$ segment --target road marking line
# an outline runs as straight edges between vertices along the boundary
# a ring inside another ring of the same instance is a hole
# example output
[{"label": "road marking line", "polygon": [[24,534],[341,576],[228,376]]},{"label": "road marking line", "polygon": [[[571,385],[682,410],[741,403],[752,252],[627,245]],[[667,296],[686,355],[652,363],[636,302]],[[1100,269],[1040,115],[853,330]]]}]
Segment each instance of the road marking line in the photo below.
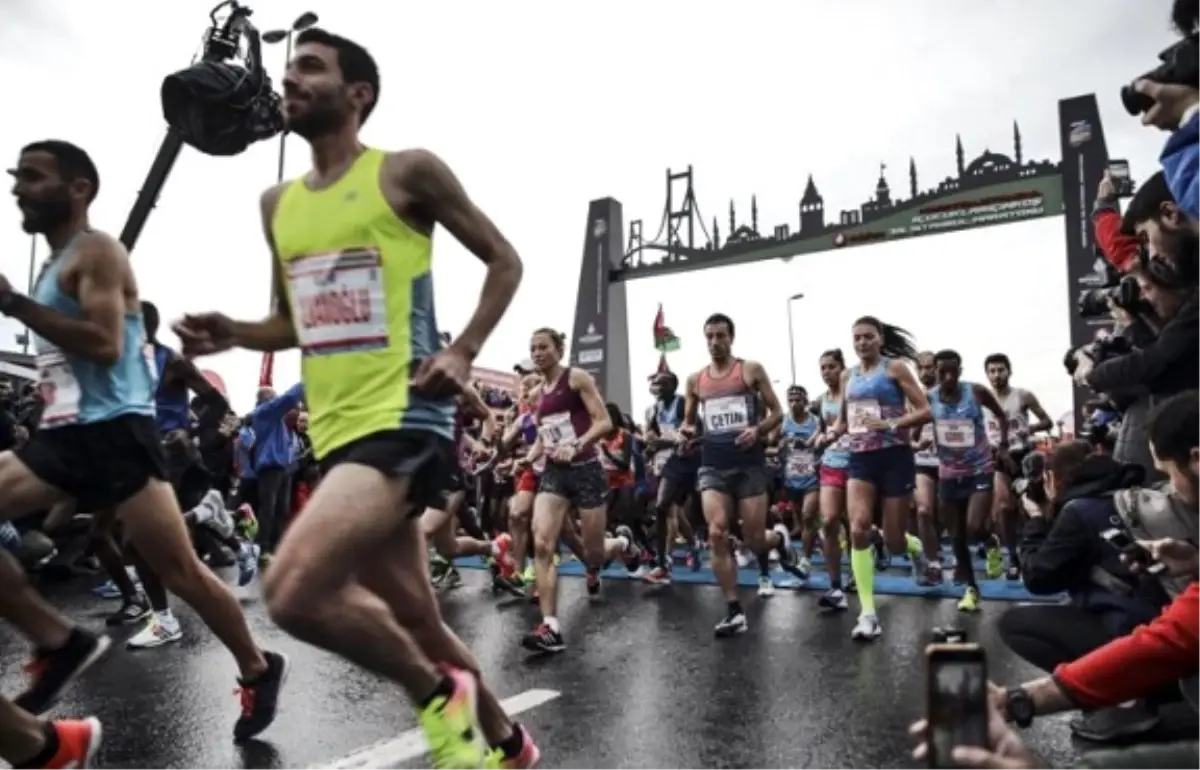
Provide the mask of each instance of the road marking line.
[{"label": "road marking line", "polygon": [[[428,750],[423,732],[419,727],[404,732],[394,738],[385,740],[352,752],[329,763],[314,766],[314,770],[349,770],[363,768],[388,768],[424,756]],[[561,692],[545,689],[532,689],[501,701],[501,706],[509,716],[513,716],[533,709],[560,697]]]}]

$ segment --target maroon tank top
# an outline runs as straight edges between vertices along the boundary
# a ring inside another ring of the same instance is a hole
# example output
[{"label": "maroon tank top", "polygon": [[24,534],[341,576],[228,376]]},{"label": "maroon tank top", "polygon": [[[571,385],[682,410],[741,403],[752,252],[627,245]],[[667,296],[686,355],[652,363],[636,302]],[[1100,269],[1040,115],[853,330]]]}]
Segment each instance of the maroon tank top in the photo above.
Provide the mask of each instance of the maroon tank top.
[{"label": "maroon tank top", "polygon": [[[580,439],[592,426],[592,420],[580,395],[570,387],[570,368],[565,370],[550,390],[544,384],[538,400],[535,415],[545,451],[548,455],[555,447]],[[573,461],[578,462],[592,459],[595,455],[595,447],[590,445],[581,449]]]}]

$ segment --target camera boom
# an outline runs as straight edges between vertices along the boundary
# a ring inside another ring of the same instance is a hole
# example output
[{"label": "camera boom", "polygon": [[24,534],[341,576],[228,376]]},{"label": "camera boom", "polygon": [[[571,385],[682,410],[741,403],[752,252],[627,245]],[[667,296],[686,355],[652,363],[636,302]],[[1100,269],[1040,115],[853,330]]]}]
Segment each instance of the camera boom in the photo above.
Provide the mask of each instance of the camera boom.
[{"label": "camera boom", "polygon": [[[261,46],[258,32],[249,21],[253,10],[233,0],[224,0],[210,11],[210,27],[204,38],[204,48],[199,61],[190,70],[220,64],[238,56],[243,35],[249,40],[249,48],[246,58],[246,71],[260,95],[263,90],[270,92],[270,83],[261,67]],[[187,133],[189,126],[181,126],[167,114],[168,128],[121,232],[120,239],[128,251],[132,251],[166,183],[172,169],[184,145],[193,142]],[[164,94],[164,112],[168,114],[166,98]],[[257,131],[254,138],[261,138],[262,131]],[[178,78],[186,70],[167,79]],[[227,10],[224,19],[220,18],[221,12]]]}]

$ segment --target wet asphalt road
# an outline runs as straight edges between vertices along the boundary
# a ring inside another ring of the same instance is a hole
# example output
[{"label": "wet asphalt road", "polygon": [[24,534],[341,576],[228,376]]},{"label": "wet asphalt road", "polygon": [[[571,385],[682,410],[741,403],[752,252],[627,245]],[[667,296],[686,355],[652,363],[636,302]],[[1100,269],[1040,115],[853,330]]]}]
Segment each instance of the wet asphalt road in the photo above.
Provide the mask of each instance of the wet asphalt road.
[{"label": "wet asphalt road", "polygon": [[[607,583],[605,602],[588,604],[579,579],[564,579],[561,617],[569,648],[557,658],[529,660],[517,642],[537,616],[534,607],[514,600],[497,606],[480,573],[464,572],[465,585],[443,596],[443,614],[477,654],[490,684],[501,700],[533,690],[552,690],[560,695],[519,715],[541,745],[545,767],[911,767],[906,727],[923,709],[924,666],[921,653],[931,627],[958,624],[987,647],[992,678],[1010,684],[1037,673],[1007,653],[992,631],[995,619],[1010,604],[989,603],[978,617],[962,618],[951,602],[887,596],[877,599],[885,636],[872,646],[857,646],[848,639],[855,615],[817,616],[815,593],[782,592],[765,602],[744,591],[752,629],[740,639],[715,641],[711,630],[724,605],[716,588],[692,585],[653,590],[624,580]],[[56,713],[97,715],[105,722],[106,740],[98,761],[100,767],[304,767],[329,764],[415,727],[415,717],[397,688],[340,660],[291,640],[271,624],[253,586],[242,594],[252,627],[264,645],[290,654],[293,666],[277,722],[258,741],[238,749],[230,738],[237,711],[233,660],[187,608],[177,607],[186,635],[181,643],[133,654],[121,647],[71,691]],[[98,629],[114,603],[91,597],[87,582],[47,587],[46,596],[83,625]],[[1026,734],[1032,746],[1054,765],[1063,766],[1075,756],[1063,717],[1041,721]],[[18,691],[27,646],[7,626],[2,633],[4,693]],[[422,767],[423,758],[401,749],[399,766]],[[136,629],[117,631],[121,641]]]}]

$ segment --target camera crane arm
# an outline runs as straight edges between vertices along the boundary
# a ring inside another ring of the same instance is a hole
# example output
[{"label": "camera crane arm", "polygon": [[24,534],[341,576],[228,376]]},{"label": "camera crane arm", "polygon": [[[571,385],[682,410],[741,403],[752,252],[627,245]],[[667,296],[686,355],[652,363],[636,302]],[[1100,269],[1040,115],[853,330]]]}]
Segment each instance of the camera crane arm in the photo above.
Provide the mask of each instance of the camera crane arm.
[{"label": "camera crane arm", "polygon": [[[202,61],[219,62],[236,56],[242,36],[249,33],[250,45],[249,63],[251,72],[261,72],[261,48],[258,35],[249,21],[252,10],[232,0],[224,0],[210,11],[210,29],[206,35]],[[119,239],[126,249],[131,253],[144,228],[185,142],[182,133],[172,125],[167,131],[125,223]],[[222,22],[218,17],[225,8],[228,12]]]}]

